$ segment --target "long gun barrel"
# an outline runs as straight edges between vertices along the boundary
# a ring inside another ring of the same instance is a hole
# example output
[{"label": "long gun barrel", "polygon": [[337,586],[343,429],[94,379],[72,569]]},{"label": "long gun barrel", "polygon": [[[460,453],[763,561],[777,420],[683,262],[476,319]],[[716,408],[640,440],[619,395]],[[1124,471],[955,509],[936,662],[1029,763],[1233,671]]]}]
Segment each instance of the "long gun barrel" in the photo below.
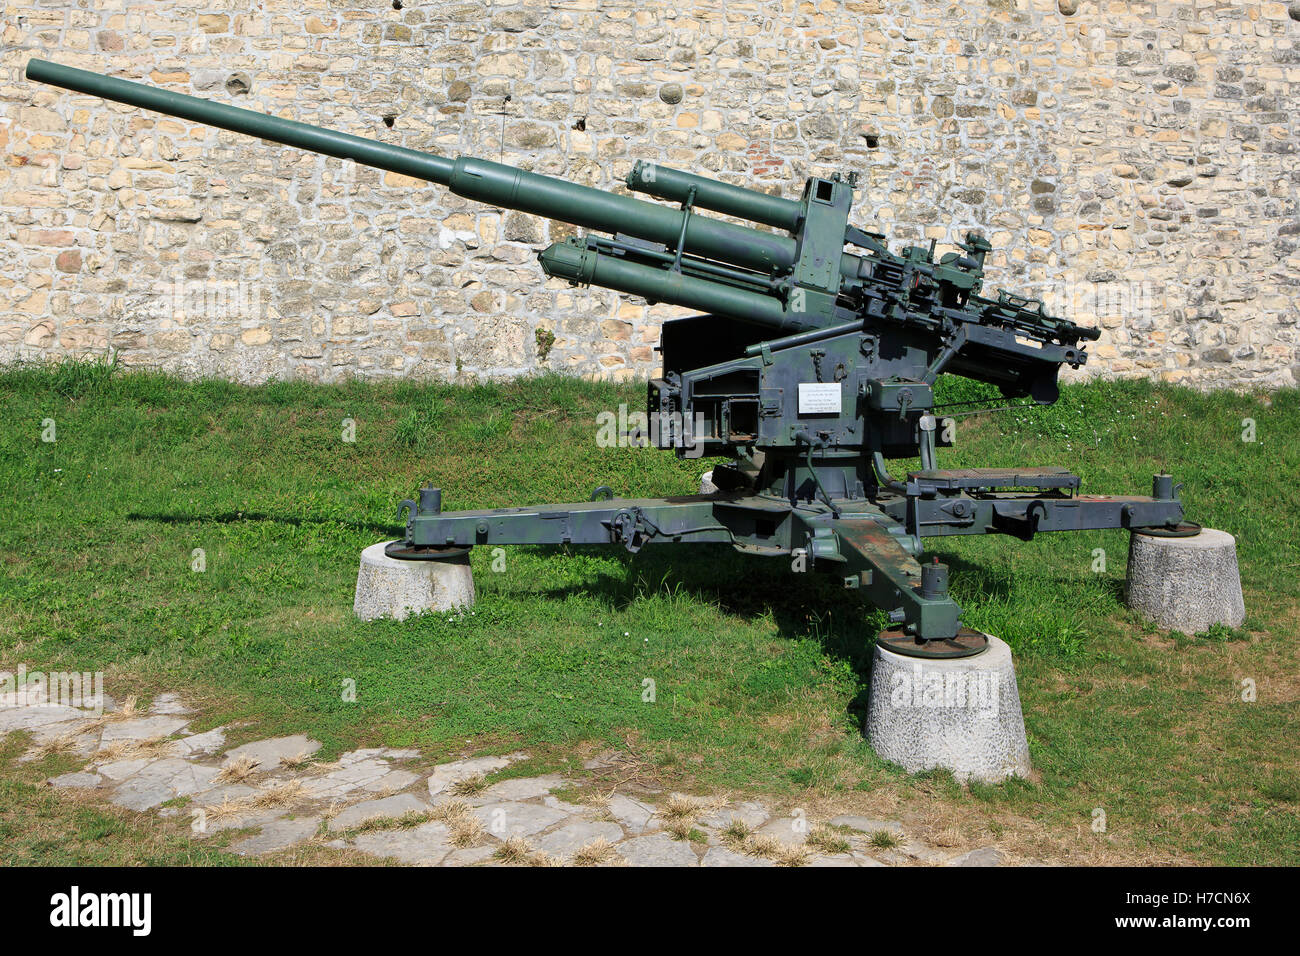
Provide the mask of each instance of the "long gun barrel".
[{"label": "long gun barrel", "polygon": [[[619,233],[728,264],[766,276],[790,270],[797,257],[796,243],[792,238],[589,187],[474,157],[448,158],[303,123],[33,58],[27,65],[26,76],[33,80],[216,127],[440,184],[468,199],[518,210],[597,231]],[[633,268],[622,270],[621,279],[636,280],[619,291],[635,291],[629,286],[657,285],[659,300],[698,308],[691,283],[661,283]],[[776,318],[770,304],[747,299],[747,304],[761,304],[756,321],[770,315],[781,328],[796,330],[801,325]],[[734,187],[725,188],[769,200],[773,198]]]}]

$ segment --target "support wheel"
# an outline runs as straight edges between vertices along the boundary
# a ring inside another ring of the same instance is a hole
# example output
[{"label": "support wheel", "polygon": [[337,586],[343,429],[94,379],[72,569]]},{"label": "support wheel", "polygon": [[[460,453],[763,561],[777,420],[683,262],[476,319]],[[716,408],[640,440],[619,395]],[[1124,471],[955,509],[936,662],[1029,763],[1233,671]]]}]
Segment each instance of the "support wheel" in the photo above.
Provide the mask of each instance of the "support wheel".
[{"label": "support wheel", "polygon": [[1145,528],[1132,528],[1134,533],[1158,537],[1171,537],[1175,538],[1194,537],[1202,531],[1202,525],[1192,522],[1184,521],[1172,527],[1160,526]]},{"label": "support wheel", "polygon": [[384,552],[388,557],[400,560],[420,560],[447,561],[461,558],[469,554],[470,548],[466,547],[452,547],[416,546],[405,541],[394,541],[385,546]]},{"label": "support wheel", "polygon": [[968,657],[982,653],[988,646],[988,637],[983,633],[963,626],[954,637],[934,640],[921,640],[899,628],[884,629],[877,636],[877,644],[885,649],[907,656],[935,659],[946,659]]}]

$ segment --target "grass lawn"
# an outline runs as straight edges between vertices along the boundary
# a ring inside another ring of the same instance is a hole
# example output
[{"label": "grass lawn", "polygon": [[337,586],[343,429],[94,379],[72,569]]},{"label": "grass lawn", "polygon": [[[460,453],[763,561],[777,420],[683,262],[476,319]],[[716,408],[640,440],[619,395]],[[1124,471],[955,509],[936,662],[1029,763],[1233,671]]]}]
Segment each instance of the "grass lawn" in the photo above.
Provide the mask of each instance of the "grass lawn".
[{"label": "grass lawn", "polygon": [[[511,771],[565,770],[584,780],[583,758],[615,748],[640,761],[642,780],[689,791],[752,794],[811,814],[849,811],[902,816],[934,831],[999,844],[1025,859],[1095,863],[1300,864],[1300,543],[1300,393],[1206,394],[1134,380],[1068,386],[1056,407],[963,418],[942,466],[1066,465],[1081,474],[1086,492],[1148,493],[1154,471],[1174,472],[1192,520],[1236,534],[1249,619],[1244,629],[1189,637],[1144,627],[1121,603],[1127,532],[937,541],[968,623],[1007,639],[1014,651],[1036,779],[963,789],[942,773],[911,777],[877,759],[861,737],[872,638],[883,616],[779,561],[743,558],[726,548],[508,550],[504,572],[494,572],[488,548],[472,553],[479,600],[472,613],[363,624],[350,616],[358,554],[369,543],[399,535],[395,505],[428,479],[442,488],[447,510],[584,499],[601,483],[628,497],[691,493],[707,464],[651,449],[600,449],[595,441],[598,412],[643,405],[644,388],[549,377],[491,386],[274,384],[256,388],[71,364],[0,373],[0,669],[104,671],[114,697],[175,690],[202,708],[198,728],[247,721],[231,742],[302,731],[325,743],[324,758],[359,746],[418,746],[431,758],[526,749],[534,758]],[[0,858],[10,862],[236,862],[142,816],[49,791],[40,781],[73,765],[62,755],[20,764],[21,739],[0,745]],[[941,391],[941,402],[980,394],[961,382]],[[656,681],[657,702],[642,703],[643,679]],[[1242,441],[1243,419],[1255,420],[1255,442]],[[192,571],[193,549],[204,549],[206,571]],[[1105,810],[1106,832],[1093,832],[1094,809]],[[1257,701],[1241,700],[1245,679],[1257,686]],[[1106,551],[1105,572],[1094,572],[1096,548]],[[344,441],[345,419],[355,421],[355,442]],[[51,419],[57,441],[41,441]]]}]

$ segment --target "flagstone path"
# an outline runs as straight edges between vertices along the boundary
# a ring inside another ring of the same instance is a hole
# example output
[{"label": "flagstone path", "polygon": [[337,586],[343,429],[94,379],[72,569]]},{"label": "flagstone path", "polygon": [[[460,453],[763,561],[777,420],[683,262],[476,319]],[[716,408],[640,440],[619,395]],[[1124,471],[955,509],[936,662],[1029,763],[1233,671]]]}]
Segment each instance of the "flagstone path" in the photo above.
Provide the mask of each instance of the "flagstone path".
[{"label": "flagstone path", "polygon": [[[760,802],[661,792],[628,786],[605,793],[583,789],[584,781],[557,775],[488,779],[528,756],[522,753],[462,758],[418,772],[420,752],[410,749],[377,748],[350,751],[329,764],[311,761],[321,744],[300,734],[226,747],[226,727],[191,734],[192,711],[174,694],[160,694],[145,713],[108,700],[101,716],[44,701],[38,694],[22,698],[21,691],[0,696],[0,734],[25,730],[33,739],[24,761],[53,752],[77,754],[88,761],[82,769],[48,779],[49,786],[98,793],[109,802],[136,812],[188,818],[193,839],[204,840],[229,829],[244,831],[227,847],[231,853],[258,856],[313,842],[414,865],[572,864],[654,866],[869,866],[914,865],[995,866],[1007,861],[999,849],[984,847],[963,852],[932,846],[911,836],[901,822],[848,815],[813,822],[797,812],[784,816]],[[587,762],[587,770],[618,765],[621,755],[613,752]]]}]

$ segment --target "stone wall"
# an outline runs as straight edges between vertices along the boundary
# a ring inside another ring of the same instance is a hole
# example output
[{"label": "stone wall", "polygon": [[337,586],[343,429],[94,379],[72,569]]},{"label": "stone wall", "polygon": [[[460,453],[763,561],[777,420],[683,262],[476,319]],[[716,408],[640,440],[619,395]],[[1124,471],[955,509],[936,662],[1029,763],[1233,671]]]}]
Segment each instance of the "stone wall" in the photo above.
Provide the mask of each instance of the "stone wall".
[{"label": "stone wall", "polygon": [[1299,248],[1300,2],[1026,0],[795,2],[788,0],[533,0],[493,2],[410,0],[277,0],[227,7],[176,0],[16,0],[5,5],[0,53],[0,360],[115,351],[124,363],[255,381],[287,376],[334,380],[352,375],[509,376],[548,367],[623,379],[652,373],[659,322],[677,311],[544,280],[533,254],[570,228],[474,204],[431,185],[30,84],[21,71],[33,55],[442,154],[474,154],[613,190],[638,157],[795,197],[806,175],[853,169],[861,175],[857,223],[900,240],[937,239],[941,250],[973,227],[992,239],[991,283],[1045,297],[1060,313],[1104,328],[1088,370],[1239,387],[1293,385],[1300,377]]}]

